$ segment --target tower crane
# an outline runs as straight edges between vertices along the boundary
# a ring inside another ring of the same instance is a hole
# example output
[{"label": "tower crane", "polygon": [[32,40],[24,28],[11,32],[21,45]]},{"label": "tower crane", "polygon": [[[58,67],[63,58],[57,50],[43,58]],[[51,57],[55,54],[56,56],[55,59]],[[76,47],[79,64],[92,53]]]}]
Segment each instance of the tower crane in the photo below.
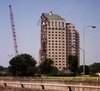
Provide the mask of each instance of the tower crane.
[{"label": "tower crane", "polygon": [[12,35],[13,39],[14,48],[15,56],[18,56],[18,49],[16,37],[15,27],[14,23],[14,19],[12,9],[11,5],[9,5],[10,18],[11,22]]}]

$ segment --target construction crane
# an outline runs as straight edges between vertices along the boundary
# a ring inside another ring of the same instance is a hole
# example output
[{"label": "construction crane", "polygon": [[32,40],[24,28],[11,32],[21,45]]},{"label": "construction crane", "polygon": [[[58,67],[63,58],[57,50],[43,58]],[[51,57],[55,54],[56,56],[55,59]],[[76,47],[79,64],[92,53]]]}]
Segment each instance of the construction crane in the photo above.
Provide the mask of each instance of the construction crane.
[{"label": "construction crane", "polygon": [[9,5],[10,17],[11,22],[11,26],[13,38],[13,42],[14,46],[15,56],[18,56],[18,50],[16,37],[15,27],[14,23],[14,19],[12,10],[11,5]]}]

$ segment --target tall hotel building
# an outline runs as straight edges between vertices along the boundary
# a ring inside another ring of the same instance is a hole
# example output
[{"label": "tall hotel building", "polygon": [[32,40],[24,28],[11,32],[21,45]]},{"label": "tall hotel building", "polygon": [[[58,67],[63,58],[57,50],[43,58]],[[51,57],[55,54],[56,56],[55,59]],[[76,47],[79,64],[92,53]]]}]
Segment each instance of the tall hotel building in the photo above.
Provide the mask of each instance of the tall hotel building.
[{"label": "tall hotel building", "polygon": [[57,67],[60,70],[64,70],[62,69],[66,68],[67,64],[66,58],[67,60],[68,55],[77,55],[79,59],[80,54],[79,56],[79,35],[75,28],[75,26],[71,23],[67,23],[63,18],[56,14],[54,14],[51,12],[49,13],[42,13],[41,18],[41,42],[40,57],[40,61],[43,62],[45,58],[51,58],[54,62],[54,64],[53,65]]}]

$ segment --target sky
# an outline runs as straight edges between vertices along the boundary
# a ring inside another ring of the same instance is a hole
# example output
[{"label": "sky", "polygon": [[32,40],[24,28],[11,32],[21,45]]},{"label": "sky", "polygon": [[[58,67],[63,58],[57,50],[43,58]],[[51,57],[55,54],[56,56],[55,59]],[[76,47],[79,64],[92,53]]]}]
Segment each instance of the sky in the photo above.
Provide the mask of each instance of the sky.
[{"label": "sky", "polygon": [[[48,13],[51,11],[56,14],[60,15],[62,17],[68,22],[72,23],[76,26],[76,30],[79,32],[80,36],[80,48],[84,49],[83,48],[83,43],[84,45],[83,39],[83,35],[84,27],[94,25],[96,26],[95,30],[90,27],[86,28],[85,31],[85,51],[86,57],[85,64],[88,65],[92,64],[95,62],[100,62],[100,0],[0,0],[0,65],[4,66],[5,67],[9,66],[9,62],[11,58],[15,56],[13,41],[12,34],[9,9],[9,4],[13,5],[12,6],[13,13],[14,17],[15,28],[16,32],[19,54],[26,53],[30,54],[31,55],[38,61],[39,61],[39,57],[40,41],[40,26],[38,22],[40,19],[41,13]],[[82,66],[83,62],[83,53],[80,49],[80,63]]]}]

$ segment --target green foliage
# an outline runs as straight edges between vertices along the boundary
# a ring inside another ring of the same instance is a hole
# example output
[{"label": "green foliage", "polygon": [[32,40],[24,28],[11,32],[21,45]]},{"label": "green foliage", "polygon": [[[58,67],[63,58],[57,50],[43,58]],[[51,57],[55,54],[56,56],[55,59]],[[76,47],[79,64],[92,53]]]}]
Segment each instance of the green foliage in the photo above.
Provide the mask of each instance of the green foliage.
[{"label": "green foliage", "polygon": [[53,66],[53,61],[49,58],[47,58],[42,62],[41,63],[39,66],[39,69],[41,74],[50,75],[52,75],[58,72],[58,69],[57,68]]},{"label": "green foliage", "polygon": [[78,71],[78,57],[77,56],[69,55],[69,56],[67,60],[68,65],[67,63],[68,67],[68,68],[73,74],[73,76],[77,76],[76,75]]},{"label": "green foliage", "polygon": [[[85,65],[85,75],[89,75],[90,71],[89,66]],[[83,73],[83,66],[82,64],[79,68],[80,73]]]},{"label": "green foliage", "polygon": [[3,71],[4,69],[4,67],[2,66],[0,66],[0,71]]},{"label": "green foliage", "polygon": [[94,63],[88,67],[90,67],[90,73],[92,74],[96,74],[94,73],[100,72],[100,63]]},{"label": "green foliage", "polygon": [[32,59],[32,56],[28,54],[23,54],[19,55],[11,59],[9,63],[10,64],[9,69],[9,70],[12,74],[14,76],[33,76],[35,74],[36,70],[36,59],[35,61],[33,57]]}]

